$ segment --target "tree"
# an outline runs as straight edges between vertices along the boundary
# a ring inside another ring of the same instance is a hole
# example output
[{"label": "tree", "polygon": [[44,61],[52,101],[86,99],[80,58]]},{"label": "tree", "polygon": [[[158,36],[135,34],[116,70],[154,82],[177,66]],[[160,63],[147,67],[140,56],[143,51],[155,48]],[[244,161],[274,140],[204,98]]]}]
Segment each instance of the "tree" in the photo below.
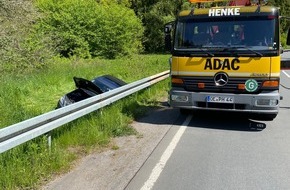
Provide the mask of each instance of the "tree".
[{"label": "tree", "polygon": [[[290,17],[290,1],[288,0],[269,0],[269,5],[271,5],[275,6],[280,7],[280,13],[281,15],[286,17]],[[288,29],[290,26],[290,20],[284,19],[282,17],[281,22],[281,42],[283,46],[286,46],[286,38],[288,30]]]},{"label": "tree", "polygon": [[144,47],[146,52],[162,52],[164,47],[164,39],[163,28],[166,23],[174,20],[177,14],[181,9],[181,7],[186,0],[150,0],[146,1],[140,0],[131,0],[131,7],[139,18],[141,19],[145,27],[144,37],[143,42]]},{"label": "tree", "polygon": [[[269,4],[272,5],[276,6],[280,8],[280,13],[282,16],[286,16],[290,17],[290,1],[288,0],[269,0]],[[290,21],[285,20],[281,20],[281,27],[283,32],[287,32],[285,31],[289,28],[290,24]]]}]

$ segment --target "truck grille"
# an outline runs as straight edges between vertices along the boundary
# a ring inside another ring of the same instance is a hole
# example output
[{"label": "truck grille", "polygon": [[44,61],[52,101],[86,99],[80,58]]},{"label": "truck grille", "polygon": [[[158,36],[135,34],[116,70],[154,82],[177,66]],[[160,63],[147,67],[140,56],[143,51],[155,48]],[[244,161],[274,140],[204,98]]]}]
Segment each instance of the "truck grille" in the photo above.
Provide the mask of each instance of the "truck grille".
[{"label": "truck grille", "polygon": [[[185,87],[185,88],[187,91],[204,92],[209,92],[228,93],[250,93],[245,90],[238,89],[238,84],[245,84],[245,82],[250,78],[229,78],[228,82],[226,85],[222,86],[216,86],[214,81],[213,77],[184,77],[183,79],[182,77]],[[259,90],[262,84],[263,79],[255,79],[258,83],[258,90],[251,93],[259,93]],[[203,89],[199,88],[198,87],[198,83],[204,83],[205,87]]]}]

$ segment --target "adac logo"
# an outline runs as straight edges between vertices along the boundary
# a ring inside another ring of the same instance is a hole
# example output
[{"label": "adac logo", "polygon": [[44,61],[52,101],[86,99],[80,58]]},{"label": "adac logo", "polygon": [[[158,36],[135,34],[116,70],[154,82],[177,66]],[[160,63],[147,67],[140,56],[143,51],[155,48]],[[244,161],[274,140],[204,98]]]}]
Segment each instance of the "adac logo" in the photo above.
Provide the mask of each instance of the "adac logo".
[{"label": "adac logo", "polygon": [[235,58],[231,61],[228,59],[224,59],[223,61],[220,59],[207,59],[206,62],[204,69],[205,70],[209,69],[210,70],[237,70],[241,67],[236,64],[241,62],[240,61],[240,60]]}]

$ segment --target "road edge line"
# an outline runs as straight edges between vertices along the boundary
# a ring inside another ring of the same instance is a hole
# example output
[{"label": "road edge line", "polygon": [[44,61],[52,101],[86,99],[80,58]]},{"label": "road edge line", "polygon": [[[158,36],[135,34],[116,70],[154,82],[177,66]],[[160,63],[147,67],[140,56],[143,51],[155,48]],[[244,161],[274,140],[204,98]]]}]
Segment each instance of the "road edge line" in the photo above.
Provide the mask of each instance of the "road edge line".
[{"label": "road edge line", "polygon": [[180,127],[179,129],[166,149],[162,155],[159,161],[155,166],[151,173],[149,178],[148,179],[144,184],[141,189],[142,190],[148,190],[152,189],[152,188],[159,177],[165,166],[167,162],[171,156],[174,150],[186,129],[188,125],[192,118],[192,115],[188,115],[186,119]]}]

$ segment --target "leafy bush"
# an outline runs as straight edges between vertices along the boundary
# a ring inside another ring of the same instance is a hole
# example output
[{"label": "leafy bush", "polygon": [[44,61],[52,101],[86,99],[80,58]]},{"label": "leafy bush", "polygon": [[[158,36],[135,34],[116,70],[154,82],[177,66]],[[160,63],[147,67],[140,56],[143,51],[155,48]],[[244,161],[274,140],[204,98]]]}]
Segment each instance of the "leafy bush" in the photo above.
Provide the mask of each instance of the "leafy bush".
[{"label": "leafy bush", "polygon": [[140,20],[135,15],[133,11],[125,6],[114,3],[98,3],[94,0],[78,1],[80,0],[65,0],[61,1],[49,0],[38,0],[37,5],[46,15],[39,24],[38,29],[42,32],[52,36],[52,42],[57,47],[57,51],[63,56],[68,57],[73,55],[85,58],[100,56],[107,58],[114,58],[120,56],[137,53],[141,50],[141,38],[143,34],[143,28]]}]

